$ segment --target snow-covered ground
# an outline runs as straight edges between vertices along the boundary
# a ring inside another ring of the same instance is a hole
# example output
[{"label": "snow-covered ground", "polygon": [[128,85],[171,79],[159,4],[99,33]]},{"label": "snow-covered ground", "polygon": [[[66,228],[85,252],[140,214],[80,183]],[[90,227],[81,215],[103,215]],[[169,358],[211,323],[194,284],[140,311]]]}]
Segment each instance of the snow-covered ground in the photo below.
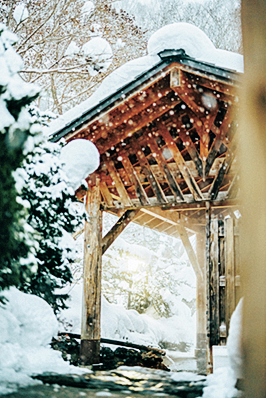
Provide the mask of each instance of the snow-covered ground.
[{"label": "snow-covered ground", "polygon": [[0,293],[9,301],[4,306],[0,305],[0,394],[6,394],[17,389],[15,388],[41,383],[30,378],[30,375],[46,372],[44,371],[63,373],[83,373],[84,370],[76,368],[63,360],[60,352],[52,349],[50,345],[53,336],[56,336],[58,331],[58,322],[50,306],[42,299],[36,296],[23,293],[14,288]]},{"label": "snow-covered ground", "polygon": [[[84,370],[70,365],[62,359],[61,353],[52,349],[49,344],[53,336],[57,334],[59,326],[52,310],[46,302],[38,297],[20,292],[14,287],[4,293],[9,302],[0,308],[0,394],[6,394],[15,390],[19,387],[40,383],[30,378],[31,375],[45,371],[63,373],[82,373]],[[139,315],[136,311],[126,310],[122,307],[111,304],[103,299],[103,307],[102,328],[104,337],[126,339],[136,343],[153,345],[165,339],[189,339],[189,324],[180,325],[181,319],[166,319],[158,321],[144,315]],[[230,367],[217,369],[213,375],[207,377],[208,384],[204,391],[203,398],[233,398],[241,395],[234,387],[239,369],[233,365],[234,370]],[[238,344],[241,319],[241,302],[234,313],[230,330],[232,335],[230,340],[233,363],[241,365],[242,357],[241,348]],[[70,328],[74,331],[79,331],[80,295],[80,287],[72,290],[72,307],[61,314],[61,318],[72,324]]]},{"label": "snow-covered ground", "polygon": [[[139,314],[134,310],[126,310],[122,305],[110,304],[102,295],[102,305],[101,328],[102,337],[112,339],[131,342],[131,343],[148,345],[158,348],[160,343],[180,343],[184,342],[191,346],[193,351],[195,344],[195,317],[189,316],[189,311],[185,304],[179,314],[169,318],[162,318],[157,320],[145,314]],[[81,321],[82,285],[78,284],[70,291],[70,299],[67,303],[70,307],[59,314],[60,327],[61,331],[65,330],[75,333],[80,333]]]}]

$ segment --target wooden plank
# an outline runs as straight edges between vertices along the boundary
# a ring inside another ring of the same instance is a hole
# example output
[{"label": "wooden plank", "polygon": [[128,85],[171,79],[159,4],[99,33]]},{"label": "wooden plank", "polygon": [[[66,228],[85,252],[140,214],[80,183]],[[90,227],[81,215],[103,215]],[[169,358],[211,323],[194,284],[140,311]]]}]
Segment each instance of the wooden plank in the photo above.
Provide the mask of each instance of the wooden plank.
[{"label": "wooden plank", "polygon": [[132,204],[125,187],[120,178],[119,174],[114,165],[114,163],[112,160],[108,160],[105,154],[102,157],[103,162],[104,162],[111,177],[119,194],[121,201],[122,202],[124,206],[132,206]]},{"label": "wooden plank", "polygon": [[235,296],[235,278],[234,255],[234,232],[233,219],[228,217],[225,221],[225,228],[226,250],[226,267],[225,271],[226,281],[226,318],[227,330],[229,330],[230,321],[231,317],[236,305]]},{"label": "wooden plank", "polygon": [[158,146],[155,140],[155,136],[151,137],[148,135],[146,135],[148,145],[155,156],[155,159],[161,171],[165,176],[169,185],[170,188],[177,201],[185,200],[184,199],[184,198],[181,190],[179,185],[176,181],[163,156],[161,150]]},{"label": "wooden plank", "polygon": [[215,96],[219,99],[223,101],[228,99],[228,98],[232,101],[236,100],[235,99],[236,93],[236,88],[231,82],[227,84],[223,82],[209,78],[197,75],[197,71],[193,71],[195,72],[190,72],[192,76],[188,76],[189,80],[190,80],[191,84],[197,84],[197,86],[202,86],[207,88],[212,91]]},{"label": "wooden plank", "polygon": [[183,244],[190,261],[193,268],[198,279],[202,281],[203,281],[203,275],[202,270],[198,262],[197,257],[191,244],[186,230],[183,225],[179,224],[175,224],[178,231],[181,240]]},{"label": "wooden plank", "polygon": [[194,144],[189,135],[189,131],[192,129],[188,130],[184,128],[182,120],[181,121],[182,116],[183,116],[187,114],[193,121],[193,129],[196,128],[196,124],[194,119],[192,119],[194,115],[190,112],[184,112],[186,113],[180,115],[179,118],[173,117],[171,119],[171,125],[174,124],[176,125],[176,129],[180,130],[179,132],[179,136],[183,142],[190,156],[196,167],[199,176],[203,176],[203,169],[202,160]]},{"label": "wooden plank", "polygon": [[119,219],[116,223],[111,229],[104,237],[102,240],[102,253],[103,255],[115,240],[123,231],[128,224],[132,221],[137,214],[138,214],[139,210],[127,210]]},{"label": "wooden plank", "polygon": [[102,215],[100,209],[101,196],[100,193],[99,181],[97,178],[96,184],[91,191],[87,191],[86,198],[85,207],[89,221],[85,221],[84,248],[83,286],[82,322],[81,323],[81,344],[80,355],[81,363],[85,365],[100,362],[100,342],[101,332],[100,328],[101,308],[101,280],[102,258]]},{"label": "wooden plank", "polygon": [[185,146],[192,160],[195,164],[199,176],[202,177],[203,175],[203,164],[198,152],[194,144],[189,135],[187,135],[185,130],[181,127],[180,130],[179,135]]},{"label": "wooden plank", "polygon": [[215,110],[210,114],[207,115],[205,120],[202,121],[202,125],[200,127],[198,122],[196,123],[196,127],[199,135],[200,137],[200,154],[203,161],[203,177],[205,181],[206,175],[207,173],[208,175],[208,169],[206,174],[206,161],[208,157],[209,152],[210,136],[211,129],[213,125],[217,115],[219,111],[218,106],[217,106],[216,110]]},{"label": "wooden plank", "polygon": [[182,155],[176,145],[166,126],[165,126],[161,123],[158,124],[158,129],[160,133],[163,137],[168,147],[173,154],[174,159],[181,173],[187,184],[189,189],[193,196],[196,201],[202,200],[203,198],[202,194],[195,180],[187,166]]},{"label": "wooden plank", "polygon": [[100,182],[100,189],[104,202],[108,205],[106,206],[112,207],[113,205],[113,199],[111,194],[105,182],[101,181],[103,182]]},{"label": "wooden plank", "polygon": [[210,262],[210,281],[209,279],[210,287],[210,300],[211,322],[211,333],[210,338],[211,346],[219,344],[219,328],[220,324],[219,305],[219,288],[220,284],[219,271],[219,256],[218,233],[218,219],[213,219],[211,222],[211,231]]},{"label": "wooden plank", "polygon": [[132,143],[136,152],[136,155],[139,161],[141,167],[143,171],[151,185],[151,187],[155,194],[159,203],[167,203],[167,200],[161,187],[156,177],[152,171],[148,162],[136,138],[132,136]]},{"label": "wooden plank", "polygon": [[134,185],[136,193],[140,201],[141,205],[145,206],[150,204],[148,197],[142,185],[138,176],[138,174],[134,169],[134,168],[129,159],[126,152],[124,151],[120,151],[120,155],[123,159],[121,161],[125,169],[132,184]]}]

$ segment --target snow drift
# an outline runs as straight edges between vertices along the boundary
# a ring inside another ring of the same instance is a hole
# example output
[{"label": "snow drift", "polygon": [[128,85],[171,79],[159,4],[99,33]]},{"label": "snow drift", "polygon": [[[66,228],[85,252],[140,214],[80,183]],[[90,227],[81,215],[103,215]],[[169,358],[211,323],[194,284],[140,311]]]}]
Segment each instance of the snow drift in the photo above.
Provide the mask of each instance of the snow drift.
[{"label": "snow drift", "polygon": [[36,296],[23,293],[14,288],[9,288],[11,289],[0,293],[9,301],[5,305],[0,306],[0,394],[6,394],[12,392],[18,387],[41,383],[30,378],[30,375],[40,373],[47,371],[51,372],[68,373],[83,373],[83,370],[70,365],[62,359],[60,352],[52,349],[49,345],[53,336],[57,336],[58,326],[58,322],[50,306],[43,300]]}]

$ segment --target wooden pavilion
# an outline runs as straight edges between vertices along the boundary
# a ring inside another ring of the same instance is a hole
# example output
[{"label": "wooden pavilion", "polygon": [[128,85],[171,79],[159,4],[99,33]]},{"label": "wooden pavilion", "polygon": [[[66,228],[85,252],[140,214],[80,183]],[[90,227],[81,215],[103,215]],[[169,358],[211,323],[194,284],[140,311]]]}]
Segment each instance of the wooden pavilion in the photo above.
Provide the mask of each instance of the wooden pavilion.
[{"label": "wooden pavilion", "polygon": [[[225,344],[228,331],[229,320],[239,298],[240,279],[238,202],[239,180],[239,167],[236,149],[237,133],[237,115],[238,99],[236,93],[240,78],[237,72],[193,59],[182,50],[165,50],[159,54],[160,60],[153,66],[82,114],[61,128],[53,135],[52,140],[56,141],[63,137],[69,142],[75,139],[87,139],[93,142],[100,152],[100,166],[87,180],[89,188],[87,192],[81,189],[76,192],[78,198],[85,200],[89,219],[85,226],[84,293],[82,328],[81,355],[84,363],[94,363],[99,360],[100,330],[101,263],[102,255],[131,220],[171,236],[181,238],[197,277],[197,352],[199,371],[207,368],[210,373],[212,366],[212,345]],[[101,232],[102,210],[116,214],[121,218],[104,238]],[[191,234],[197,234],[197,249],[195,253],[188,239]]]}]

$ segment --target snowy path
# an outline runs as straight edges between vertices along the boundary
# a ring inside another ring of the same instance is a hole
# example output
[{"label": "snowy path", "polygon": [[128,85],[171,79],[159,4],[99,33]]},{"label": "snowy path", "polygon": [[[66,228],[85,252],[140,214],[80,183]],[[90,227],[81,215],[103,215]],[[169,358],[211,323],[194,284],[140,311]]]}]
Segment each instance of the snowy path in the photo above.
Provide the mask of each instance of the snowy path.
[{"label": "snowy path", "polygon": [[[110,397],[115,398],[122,397],[126,398],[127,396],[124,392],[116,393],[111,393],[108,391],[98,391],[78,388],[70,387],[58,387],[43,385],[41,386],[37,386],[21,389],[17,393],[13,393],[4,397],[13,398],[26,398],[24,397],[33,398],[41,398],[45,397],[60,398],[70,398],[85,397],[89,398],[106,397]],[[139,393],[134,394],[130,394],[130,398],[140,397]],[[174,395],[162,395],[167,398]]]},{"label": "snowy path", "polygon": [[[203,389],[205,385],[206,379],[204,376],[198,376],[192,373],[184,372],[177,373],[138,367],[121,367],[112,371],[101,371],[80,375],[71,375],[45,374],[40,377],[46,384],[24,388],[15,393],[8,395],[8,397],[36,397],[47,396],[68,398],[66,397],[88,396],[92,397],[103,396],[110,396],[115,397],[128,396],[133,397],[139,395],[162,396],[179,396],[193,398],[202,396]],[[53,384],[48,386],[48,382]]]}]

